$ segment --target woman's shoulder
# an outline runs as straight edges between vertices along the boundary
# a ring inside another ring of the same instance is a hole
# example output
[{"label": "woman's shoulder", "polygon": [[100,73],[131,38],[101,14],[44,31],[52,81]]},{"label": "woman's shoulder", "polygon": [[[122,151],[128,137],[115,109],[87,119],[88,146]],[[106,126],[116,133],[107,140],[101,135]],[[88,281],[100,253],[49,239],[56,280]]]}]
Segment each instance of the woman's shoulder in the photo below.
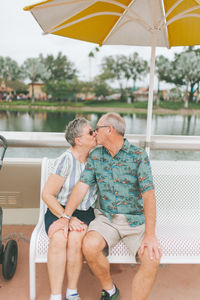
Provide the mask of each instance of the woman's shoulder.
[{"label": "woman's shoulder", "polygon": [[64,151],[61,155],[56,158],[55,159],[55,165],[61,162],[64,162],[72,160],[72,154],[70,150],[68,149]]},{"label": "woman's shoulder", "polygon": [[52,173],[55,173],[62,176],[66,177],[67,173],[68,175],[71,169],[72,165],[72,163],[73,159],[69,150],[67,148],[67,150],[60,155],[60,156],[55,159],[54,164],[52,168]]}]

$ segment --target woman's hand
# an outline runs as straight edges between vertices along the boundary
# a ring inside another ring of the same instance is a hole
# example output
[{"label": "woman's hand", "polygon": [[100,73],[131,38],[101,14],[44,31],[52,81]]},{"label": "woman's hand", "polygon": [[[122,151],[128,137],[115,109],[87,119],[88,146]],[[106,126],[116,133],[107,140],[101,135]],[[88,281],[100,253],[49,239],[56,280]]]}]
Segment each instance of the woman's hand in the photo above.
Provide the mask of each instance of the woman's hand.
[{"label": "woman's hand", "polygon": [[59,218],[59,219],[53,222],[50,226],[48,232],[48,237],[51,238],[54,234],[56,232],[60,230],[63,230],[63,233],[66,238],[67,238],[68,234],[69,225],[69,221],[65,218]]},{"label": "woman's hand", "polygon": [[69,230],[72,231],[77,231],[81,232],[79,231],[84,231],[85,229],[84,222],[83,222],[77,218],[76,217],[72,217],[69,224]]}]

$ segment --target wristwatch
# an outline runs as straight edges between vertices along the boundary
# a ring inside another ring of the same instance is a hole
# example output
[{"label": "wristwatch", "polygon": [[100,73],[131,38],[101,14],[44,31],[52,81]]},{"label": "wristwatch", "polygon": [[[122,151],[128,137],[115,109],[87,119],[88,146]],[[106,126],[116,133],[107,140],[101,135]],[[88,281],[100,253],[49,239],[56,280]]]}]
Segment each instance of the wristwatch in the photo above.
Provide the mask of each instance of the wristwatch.
[{"label": "wristwatch", "polygon": [[59,218],[65,218],[69,220],[72,218],[67,214],[63,214],[65,213],[61,214]]}]

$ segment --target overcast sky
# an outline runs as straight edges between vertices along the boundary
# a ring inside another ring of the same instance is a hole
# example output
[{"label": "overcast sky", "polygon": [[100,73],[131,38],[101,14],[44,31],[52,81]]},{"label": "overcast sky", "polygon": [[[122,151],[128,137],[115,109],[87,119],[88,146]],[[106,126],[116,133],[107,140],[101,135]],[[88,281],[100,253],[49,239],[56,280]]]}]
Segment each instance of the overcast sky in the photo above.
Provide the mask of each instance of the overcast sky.
[{"label": "overcast sky", "polygon": [[[89,43],[74,40],[58,36],[50,35],[44,36],[40,27],[33,17],[30,12],[23,11],[23,7],[36,2],[31,0],[0,0],[0,10],[1,14],[0,21],[1,24],[0,29],[0,56],[8,56],[15,60],[21,65],[25,59],[32,57],[37,57],[41,53],[45,55],[50,54],[57,55],[59,51],[60,51],[76,64],[74,65],[79,69],[81,78],[87,80],[90,76],[88,55],[90,51],[95,49],[96,45]],[[97,74],[99,65],[102,57],[110,55],[123,54],[127,55],[136,51],[145,59],[150,61],[150,47],[116,46],[103,46],[92,64],[91,76]],[[173,58],[175,52],[179,52],[183,50],[182,46],[171,49],[157,48],[156,53],[158,55],[162,54],[171,59]]]}]

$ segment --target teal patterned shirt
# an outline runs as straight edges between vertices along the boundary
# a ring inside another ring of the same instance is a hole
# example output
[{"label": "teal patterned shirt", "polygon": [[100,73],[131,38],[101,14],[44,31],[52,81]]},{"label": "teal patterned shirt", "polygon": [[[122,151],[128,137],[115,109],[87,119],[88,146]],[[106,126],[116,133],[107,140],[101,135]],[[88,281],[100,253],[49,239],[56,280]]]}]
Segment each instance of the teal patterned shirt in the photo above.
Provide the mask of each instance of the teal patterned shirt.
[{"label": "teal patterned shirt", "polygon": [[125,138],[124,143],[118,153],[113,158],[104,146],[98,147],[91,152],[83,172],[80,178],[81,181],[91,186],[97,183],[100,195],[99,202],[101,212],[112,221],[112,217],[116,214],[123,214],[125,215],[130,226],[138,226],[144,224],[145,220],[144,211],[144,202],[142,198],[142,194],[149,190],[154,189],[151,167],[147,153],[141,148],[131,145]]}]

